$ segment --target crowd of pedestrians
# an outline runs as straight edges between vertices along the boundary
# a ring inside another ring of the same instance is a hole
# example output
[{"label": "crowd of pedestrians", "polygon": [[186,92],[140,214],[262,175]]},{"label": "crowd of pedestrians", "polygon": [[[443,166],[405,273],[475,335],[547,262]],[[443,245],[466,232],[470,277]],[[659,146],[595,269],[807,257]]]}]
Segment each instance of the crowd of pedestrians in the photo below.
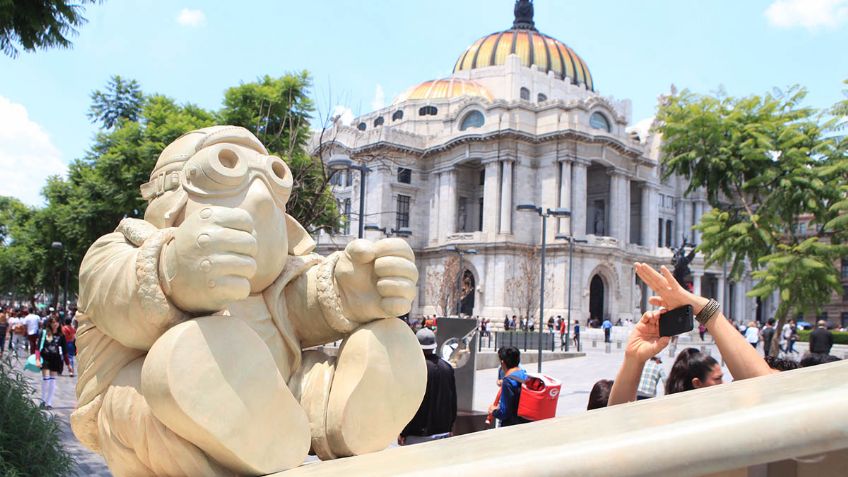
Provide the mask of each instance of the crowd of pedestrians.
[{"label": "crowd of pedestrians", "polygon": [[0,357],[8,352],[17,358],[34,356],[35,367],[40,370],[42,378],[41,387],[41,408],[52,409],[53,399],[56,387],[56,378],[66,370],[71,377],[75,376],[76,338],[76,328],[73,309],[68,311],[51,308],[40,314],[37,308],[5,306],[0,308]]}]

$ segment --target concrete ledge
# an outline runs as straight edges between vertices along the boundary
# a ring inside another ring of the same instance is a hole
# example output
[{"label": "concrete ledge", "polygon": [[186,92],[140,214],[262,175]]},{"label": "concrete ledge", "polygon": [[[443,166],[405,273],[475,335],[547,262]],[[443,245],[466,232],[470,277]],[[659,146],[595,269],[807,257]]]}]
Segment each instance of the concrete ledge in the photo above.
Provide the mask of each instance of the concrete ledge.
[{"label": "concrete ledge", "polygon": [[[500,363],[496,351],[483,351],[477,353],[476,370],[490,369],[499,367]],[[586,356],[584,352],[557,352],[543,351],[543,362],[580,357]],[[525,367],[529,364],[534,364],[538,362],[538,350],[529,350],[521,353],[521,364]]]},{"label": "concrete ledge", "polygon": [[848,362],[838,362],[698,390],[519,426],[490,430],[414,446],[394,448],[373,454],[307,465],[274,475],[281,477],[358,475],[379,476],[415,476],[450,475],[490,477],[494,475],[556,476],[700,476],[811,455],[848,449],[848,413],[842,412],[848,392]]}]

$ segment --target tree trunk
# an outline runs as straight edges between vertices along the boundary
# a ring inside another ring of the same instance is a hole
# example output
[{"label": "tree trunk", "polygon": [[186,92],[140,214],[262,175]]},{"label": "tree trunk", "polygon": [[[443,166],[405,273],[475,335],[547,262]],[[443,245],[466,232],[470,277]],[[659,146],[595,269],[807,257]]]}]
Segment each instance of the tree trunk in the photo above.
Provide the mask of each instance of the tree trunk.
[{"label": "tree trunk", "polygon": [[770,345],[769,355],[776,357],[779,355],[780,349],[779,343],[782,338],[782,330],[790,311],[790,306],[784,301],[782,299],[775,313],[776,323],[775,335]]}]

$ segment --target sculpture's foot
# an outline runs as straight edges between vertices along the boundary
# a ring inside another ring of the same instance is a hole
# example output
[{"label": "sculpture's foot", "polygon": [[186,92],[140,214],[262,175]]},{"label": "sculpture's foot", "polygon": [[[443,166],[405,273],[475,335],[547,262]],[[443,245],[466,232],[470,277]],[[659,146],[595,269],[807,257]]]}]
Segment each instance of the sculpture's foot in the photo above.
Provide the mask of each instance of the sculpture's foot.
[{"label": "sculpture's foot", "polygon": [[97,419],[97,430],[98,446],[112,473],[118,477],[159,475],[178,476],[228,476],[233,474],[212,460],[199,448],[176,434],[166,427],[153,415],[140,390],[140,382],[143,358],[139,358],[129,364],[120,371],[104,395]]},{"label": "sculpture's foot", "polygon": [[361,326],[345,340],[340,349],[327,405],[326,418],[326,439],[333,454],[339,457],[363,454],[383,449],[396,439],[400,432],[416,413],[425,394],[427,374],[423,355],[415,336],[406,324],[397,319],[383,319]]},{"label": "sculpture's foot", "polygon": [[236,317],[210,316],[187,321],[172,328],[159,338],[150,350],[144,363],[141,382],[143,393],[156,417],[177,434],[196,445],[214,459],[234,471],[245,474],[266,474],[285,470],[301,464],[309,449],[310,439],[307,417],[280,375],[271,354],[260,337]]}]

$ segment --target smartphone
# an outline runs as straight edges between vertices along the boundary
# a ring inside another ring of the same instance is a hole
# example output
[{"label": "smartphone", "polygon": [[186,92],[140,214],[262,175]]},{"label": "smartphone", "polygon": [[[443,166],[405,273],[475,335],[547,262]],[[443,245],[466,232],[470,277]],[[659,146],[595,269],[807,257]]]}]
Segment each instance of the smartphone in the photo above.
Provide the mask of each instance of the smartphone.
[{"label": "smartphone", "polygon": [[691,331],[694,327],[693,308],[689,305],[666,311],[665,313],[661,314],[659,322],[659,332],[660,336],[674,336]]}]

